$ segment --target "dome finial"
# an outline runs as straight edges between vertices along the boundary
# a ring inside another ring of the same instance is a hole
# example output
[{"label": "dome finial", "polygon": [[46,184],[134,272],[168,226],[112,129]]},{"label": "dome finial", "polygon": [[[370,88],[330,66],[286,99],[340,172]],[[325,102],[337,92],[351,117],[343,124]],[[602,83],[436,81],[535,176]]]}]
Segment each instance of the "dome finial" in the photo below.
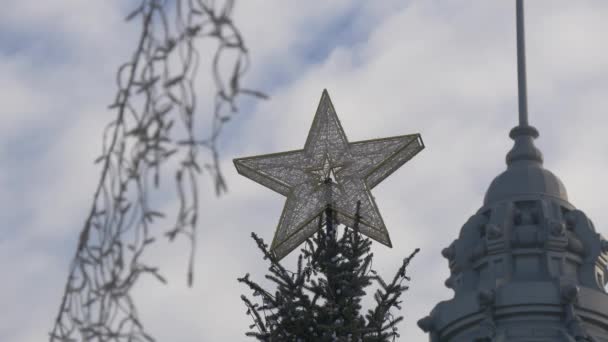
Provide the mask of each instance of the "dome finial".
[{"label": "dome finial", "polygon": [[520,161],[543,163],[542,153],[534,146],[533,141],[539,134],[535,127],[528,125],[527,96],[526,67],[525,52],[524,10],[523,7],[523,0],[516,0],[517,44],[518,83],[519,122],[520,124],[511,130],[510,136],[515,142],[514,146],[507,156],[507,165],[511,166],[513,162]]}]

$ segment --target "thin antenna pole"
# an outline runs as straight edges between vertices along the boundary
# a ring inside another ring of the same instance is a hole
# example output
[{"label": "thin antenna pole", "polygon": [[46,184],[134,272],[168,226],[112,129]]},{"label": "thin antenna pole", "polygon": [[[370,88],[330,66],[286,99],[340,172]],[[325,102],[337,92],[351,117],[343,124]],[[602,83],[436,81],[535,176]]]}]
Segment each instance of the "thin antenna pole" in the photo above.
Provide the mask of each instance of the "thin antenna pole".
[{"label": "thin antenna pole", "polygon": [[518,75],[518,91],[519,113],[519,125],[515,127],[510,131],[509,135],[515,142],[514,146],[508,154],[506,160],[509,167],[516,161],[530,161],[542,164],[543,160],[542,153],[534,146],[533,139],[537,138],[539,134],[537,130],[528,124],[527,97],[527,90],[525,56],[525,44],[524,15],[523,0],[516,0],[517,53]]},{"label": "thin antenna pole", "polygon": [[526,66],[525,53],[525,43],[524,20],[523,0],[516,0],[517,42],[517,52],[518,74],[518,89],[519,111],[519,126],[528,126],[527,96]]}]

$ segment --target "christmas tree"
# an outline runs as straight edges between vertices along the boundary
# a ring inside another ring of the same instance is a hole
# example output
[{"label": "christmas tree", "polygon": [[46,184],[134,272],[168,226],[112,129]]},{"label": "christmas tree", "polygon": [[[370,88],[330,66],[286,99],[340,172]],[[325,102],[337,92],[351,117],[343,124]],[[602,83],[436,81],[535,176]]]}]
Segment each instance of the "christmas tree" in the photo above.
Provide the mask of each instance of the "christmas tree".
[{"label": "christmas tree", "polygon": [[[259,299],[253,300],[243,295],[242,298],[253,321],[246,335],[261,341],[393,341],[399,336],[397,325],[404,317],[394,315],[395,309],[400,310],[401,296],[408,288],[407,283],[410,279],[406,274],[406,268],[418,250],[405,258],[392,280],[388,283],[372,269],[373,253],[370,252],[371,240],[361,236],[359,229],[360,215],[358,202],[353,228],[338,232],[334,217],[334,212],[329,206],[318,220],[318,232],[307,240],[297,260],[297,270],[293,272],[287,269],[271,251],[261,238],[252,234],[265,259],[270,262],[269,273],[266,278],[274,284],[275,289],[265,289],[250,278],[248,274],[238,280],[248,286]],[[375,305],[364,316],[361,302],[368,289],[377,287],[374,295]]]}]

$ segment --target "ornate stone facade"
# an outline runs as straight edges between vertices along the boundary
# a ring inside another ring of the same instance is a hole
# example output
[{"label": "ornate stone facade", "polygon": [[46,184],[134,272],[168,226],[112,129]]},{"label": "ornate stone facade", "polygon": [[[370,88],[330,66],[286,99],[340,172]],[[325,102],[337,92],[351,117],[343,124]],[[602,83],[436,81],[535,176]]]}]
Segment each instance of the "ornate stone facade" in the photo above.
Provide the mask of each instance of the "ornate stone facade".
[{"label": "ornate stone facade", "polygon": [[451,274],[444,284],[454,290],[454,298],[437,304],[429,316],[419,320],[419,326],[430,335],[430,342],[463,342],[482,341],[527,342],[585,341],[608,342],[608,296],[604,288],[607,282],[608,243],[596,230],[590,219],[582,212],[569,203],[564,185],[554,174],[542,167],[542,154],[534,147],[532,139],[539,134],[530,125],[523,129],[520,125],[510,133],[516,144],[507,157],[508,169],[494,179],[486,194],[483,206],[462,227],[459,237],[441,253],[448,260]]}]

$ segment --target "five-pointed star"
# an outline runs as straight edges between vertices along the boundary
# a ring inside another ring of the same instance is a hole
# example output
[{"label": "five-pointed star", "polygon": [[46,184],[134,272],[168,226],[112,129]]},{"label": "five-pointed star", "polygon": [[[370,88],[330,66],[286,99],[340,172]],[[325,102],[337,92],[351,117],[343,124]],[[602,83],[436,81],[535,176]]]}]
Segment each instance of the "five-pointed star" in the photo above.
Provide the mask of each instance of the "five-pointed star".
[{"label": "five-pointed star", "polygon": [[[287,197],[287,199],[270,249],[280,260],[319,229],[319,225],[315,218],[319,217],[328,206],[333,210],[335,221],[351,228],[355,225],[356,207],[360,203],[358,228],[360,232],[377,241],[390,247],[392,246],[387,230],[370,191],[374,187],[424,148],[420,134],[415,134],[349,143],[343,130],[327,92],[324,90],[303,150],[293,151],[235,159],[234,163],[239,173]],[[326,182],[329,177],[332,181]]]}]

